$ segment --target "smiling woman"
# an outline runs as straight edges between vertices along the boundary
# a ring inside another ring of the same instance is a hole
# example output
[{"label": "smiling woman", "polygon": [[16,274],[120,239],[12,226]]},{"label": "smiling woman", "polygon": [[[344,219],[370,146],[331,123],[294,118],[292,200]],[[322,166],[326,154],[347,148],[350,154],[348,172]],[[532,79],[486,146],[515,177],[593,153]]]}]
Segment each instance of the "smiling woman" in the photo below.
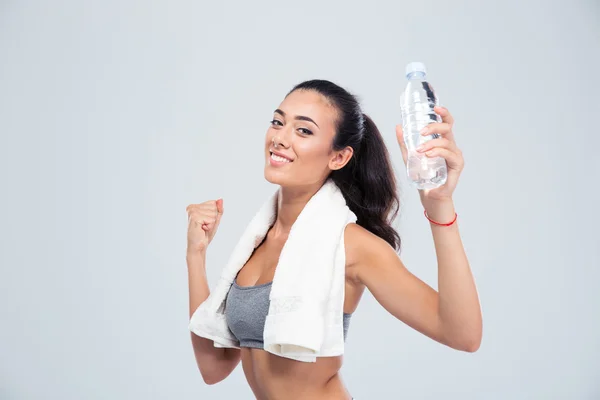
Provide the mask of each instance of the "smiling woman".
[{"label": "smiling woman", "polygon": [[[343,329],[343,340],[348,330],[351,317],[365,289],[369,289],[380,304],[395,317],[427,336],[452,348],[469,352],[477,350],[481,341],[482,325],[478,296],[459,234],[451,195],[462,167],[462,158],[452,139],[452,117],[446,109],[437,109],[444,122],[429,126],[449,140],[438,142],[452,150],[452,164],[448,168],[457,175],[439,190],[421,192],[421,199],[430,221],[438,263],[439,293],[406,270],[398,255],[401,240],[391,224],[399,209],[396,182],[388,152],[378,128],[362,110],[354,96],[334,83],[322,79],[300,83],[290,91],[275,111],[264,140],[264,178],[279,187],[273,219],[246,259],[238,267],[231,281],[227,281],[229,272],[225,271],[221,282],[228,282],[216,304],[221,304],[227,339],[215,333],[216,329],[192,329],[192,342],[197,363],[205,382],[214,384],[226,378],[241,360],[246,379],[257,399],[351,399],[339,373],[342,363],[342,350],[331,351],[331,342],[316,351],[316,362],[302,362],[301,357],[283,357],[267,347],[266,322],[271,311],[276,271],[289,265],[279,266],[283,249],[298,218],[324,193],[339,193],[342,208],[346,207],[356,218],[342,228],[343,270],[339,291],[332,291],[330,301],[336,301],[332,293],[343,293],[340,304],[339,325],[327,326],[326,330]],[[216,232],[224,210],[223,199],[188,206],[188,261],[191,327],[210,326],[211,321],[204,321],[202,310],[210,295],[205,272],[206,250]],[[309,229],[324,230],[323,220],[309,221]],[[312,251],[308,243],[300,241],[301,252]],[[397,127],[399,146],[403,146],[401,128]]]}]

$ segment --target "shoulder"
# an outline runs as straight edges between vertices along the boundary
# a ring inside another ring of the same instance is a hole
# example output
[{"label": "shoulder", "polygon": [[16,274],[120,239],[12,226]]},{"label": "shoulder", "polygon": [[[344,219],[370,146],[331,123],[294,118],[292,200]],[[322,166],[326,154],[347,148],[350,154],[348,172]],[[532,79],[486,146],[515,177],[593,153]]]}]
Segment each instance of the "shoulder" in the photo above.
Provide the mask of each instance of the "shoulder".
[{"label": "shoulder", "polygon": [[350,223],[345,227],[344,238],[344,242],[346,257],[346,262],[347,276],[350,280],[359,281],[359,277],[361,269],[373,265],[377,265],[379,259],[383,259],[393,256],[397,256],[395,251],[385,240],[374,234],[365,228],[355,223]]}]

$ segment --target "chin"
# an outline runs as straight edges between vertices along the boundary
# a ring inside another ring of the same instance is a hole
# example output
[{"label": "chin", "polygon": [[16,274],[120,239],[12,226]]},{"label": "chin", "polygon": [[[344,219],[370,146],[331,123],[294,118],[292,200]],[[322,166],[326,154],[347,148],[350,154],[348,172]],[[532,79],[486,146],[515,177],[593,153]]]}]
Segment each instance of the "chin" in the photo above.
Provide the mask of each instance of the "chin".
[{"label": "chin", "polygon": [[286,181],[285,175],[278,171],[275,171],[267,165],[264,169],[264,176],[265,180],[272,184],[284,186]]},{"label": "chin", "polygon": [[264,168],[264,177],[268,182],[276,185],[285,186],[290,184],[290,178],[294,175],[293,170],[291,172],[289,169],[290,165],[283,166],[275,166],[271,165],[270,156],[270,152],[269,152],[265,161]]}]

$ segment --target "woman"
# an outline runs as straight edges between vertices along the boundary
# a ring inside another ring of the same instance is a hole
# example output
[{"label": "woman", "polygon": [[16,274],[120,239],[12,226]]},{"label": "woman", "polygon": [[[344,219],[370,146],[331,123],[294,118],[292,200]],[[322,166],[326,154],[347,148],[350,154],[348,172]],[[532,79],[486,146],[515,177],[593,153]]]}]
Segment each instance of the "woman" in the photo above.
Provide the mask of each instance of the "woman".
[{"label": "woman", "polygon": [[[463,166],[463,158],[455,143],[452,130],[453,118],[445,108],[436,107],[443,122],[428,125],[428,134],[437,133],[442,136],[428,142],[418,150],[430,156],[444,157],[448,167],[448,181],[439,188],[419,192],[432,231],[438,263],[439,285],[437,292],[409,272],[398,257],[400,238],[390,223],[399,211],[396,184],[389,156],[381,135],[372,120],[364,114],[354,96],[330,81],[314,80],[299,84],[291,90],[275,112],[266,136],[264,149],[265,163],[264,175],[268,181],[281,187],[276,219],[266,236],[240,271],[231,289],[237,296],[252,295],[268,299],[269,285],[273,278],[279,255],[294,222],[309,200],[330,177],[339,187],[349,207],[357,216],[357,223],[347,224],[344,234],[346,256],[344,312],[345,328],[366,287],[388,312],[418,331],[441,343],[458,350],[473,352],[479,348],[482,334],[482,320],[477,292],[458,230],[452,196]],[[192,342],[197,364],[206,383],[214,384],[226,378],[241,360],[246,378],[257,399],[352,399],[340,378],[342,356],[318,358],[317,363],[305,363],[276,356],[260,348],[260,335],[249,345],[238,349],[214,347],[213,341],[192,334]],[[206,251],[217,230],[223,211],[223,200],[187,206],[189,220],[187,257],[190,299],[190,317],[209,294],[205,270]],[[401,127],[397,125],[396,134],[406,164],[407,157]],[[264,325],[265,308],[262,321],[256,321],[255,331]]]}]

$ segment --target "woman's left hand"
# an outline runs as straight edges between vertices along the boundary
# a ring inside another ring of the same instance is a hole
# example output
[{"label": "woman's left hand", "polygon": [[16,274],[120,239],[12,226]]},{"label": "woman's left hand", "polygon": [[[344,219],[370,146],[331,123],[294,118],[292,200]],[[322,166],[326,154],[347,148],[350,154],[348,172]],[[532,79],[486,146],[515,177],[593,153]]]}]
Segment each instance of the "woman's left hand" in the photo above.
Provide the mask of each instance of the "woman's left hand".
[{"label": "woman's left hand", "polygon": [[[445,184],[434,189],[419,190],[423,204],[433,202],[450,200],[458,182],[459,177],[464,167],[464,162],[462,152],[457,146],[454,137],[453,130],[454,119],[448,110],[445,107],[435,106],[434,111],[443,118],[441,123],[432,123],[426,126],[421,133],[425,136],[436,133],[440,135],[440,138],[430,140],[417,148],[418,153],[423,153],[428,157],[441,157],[445,159],[447,164],[447,180]],[[402,125],[396,125],[396,132],[397,139],[400,146],[405,165],[407,165],[408,153],[404,142],[402,129]]]}]

